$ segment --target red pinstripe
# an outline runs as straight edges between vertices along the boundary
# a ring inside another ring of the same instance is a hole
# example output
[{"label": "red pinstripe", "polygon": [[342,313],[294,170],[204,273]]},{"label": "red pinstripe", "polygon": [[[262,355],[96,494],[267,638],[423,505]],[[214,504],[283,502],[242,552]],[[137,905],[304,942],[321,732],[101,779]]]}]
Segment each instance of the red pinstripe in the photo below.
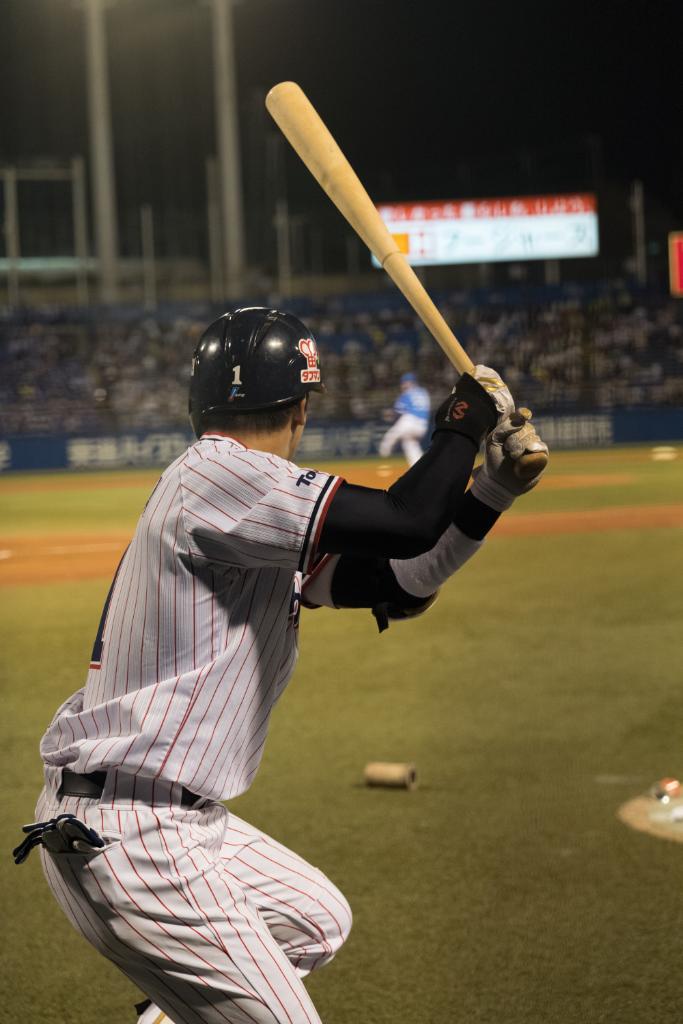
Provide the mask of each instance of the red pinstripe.
[{"label": "red pinstripe", "polygon": [[273,487],[271,491],[283,494],[290,498],[296,498],[297,500],[306,502],[311,504],[315,504],[319,495],[314,498],[309,497],[305,494],[294,491],[287,491],[281,488]]},{"label": "red pinstripe", "polygon": [[[211,501],[205,496],[185,485],[183,490],[189,493],[200,499],[203,505],[207,505],[219,512],[223,516],[230,519],[234,522],[238,522],[237,518],[229,513],[223,508]],[[192,515],[201,520],[218,529],[211,521],[203,518],[196,512],[187,506],[183,506],[183,510],[185,514]]]},{"label": "red pinstripe", "polygon": [[[124,693],[129,693],[130,671],[131,648],[132,642],[132,631],[129,635],[128,644],[128,648],[126,660],[126,672]],[[139,595],[141,579],[141,575],[139,572],[135,590],[135,599],[132,618],[135,620]],[[136,543],[136,548],[140,549],[141,545],[140,543]]]},{"label": "red pinstripe", "polygon": [[[181,940],[176,937],[158,921],[149,916],[122,882],[115,870],[110,866],[111,874],[116,881],[120,889],[145,919],[155,926],[165,935],[205,965],[224,977],[234,985],[234,980],[223,971],[189,946]],[[124,914],[119,911],[117,913],[128,925],[133,930],[145,941],[164,954],[166,959],[171,959],[169,955],[164,953],[163,949],[159,947],[135,928]],[[111,906],[113,911],[115,909],[107,899],[96,878],[94,879],[106,902]],[[206,938],[197,932],[202,941],[207,942]],[[196,932],[192,925],[186,925],[191,931]],[[204,977],[204,982],[209,988],[207,980]],[[154,895],[153,891],[146,886],[147,889]],[[90,866],[85,864],[86,868]]]},{"label": "red pinstripe", "polygon": [[[215,934],[217,941],[213,941],[192,925],[186,922],[186,927],[200,938],[203,943],[207,943],[221,953],[239,970],[233,960],[224,944],[211,925],[204,912],[193,895],[193,902],[186,896],[182,889],[174,885],[171,880],[162,875],[144,842],[138,820],[138,828],[141,842],[160,878],[172,887],[182,901],[185,902],[192,912],[197,913],[200,918],[204,918],[208,930]],[[177,917],[173,912],[149,884],[144,880],[135,867],[133,862],[125,849],[123,851],[135,875],[139,880],[144,888],[163,908],[171,920]],[[214,965],[215,969],[239,988],[247,996],[254,995],[250,991],[237,983]],[[128,894],[132,901],[149,920],[153,920],[148,914],[141,909],[132,897]],[[180,875],[179,877],[184,877],[189,891],[192,891],[185,876]],[[121,884],[116,873],[112,871],[120,885]],[[232,927],[234,927],[229,918],[225,918]],[[185,947],[192,952],[191,947]]]},{"label": "red pinstripe", "polygon": [[[296,875],[316,886],[328,895],[335,899],[335,902],[339,902],[338,898],[318,880],[310,878],[290,865],[285,865],[267,856],[257,849],[252,850],[249,846],[249,851],[292,874]],[[334,922],[339,932],[340,936],[343,940],[344,932],[339,921],[326,904],[319,900],[320,905],[325,912]],[[278,880],[275,876],[271,876],[266,874],[259,869],[260,872],[274,881]],[[299,890],[292,886],[293,890],[307,895],[303,890]],[[253,869],[253,865],[246,865]],[[267,845],[267,840],[262,841]],[[248,864],[244,860],[243,863]]]},{"label": "red pinstripe", "polygon": [[[220,685],[231,666],[246,632],[248,619],[248,614],[244,622],[240,640],[229,663],[226,666],[215,687],[212,696],[207,704],[206,710],[197,724],[193,738],[193,742],[196,740],[199,730],[205,720],[214,697]],[[160,768],[159,773],[163,770],[172,750],[180,736],[183,728],[191,712],[193,704],[189,704],[186,715],[178,729],[173,741],[169,748]],[[191,748],[190,744],[180,767],[180,773],[182,773],[186,759]],[[256,591],[256,587],[254,587],[249,606],[249,612],[251,611]],[[197,687],[195,687],[195,692],[198,692]],[[209,670],[206,677],[210,674]]]},{"label": "red pinstripe", "polygon": [[160,736],[167,717],[172,705],[173,699],[175,695],[180,677],[178,676],[172,693],[169,698],[165,711],[155,735],[151,740],[143,758],[138,767],[136,772],[141,772],[148,757]]},{"label": "red pinstripe", "polygon": [[[123,949],[124,954],[134,952],[139,956],[144,957],[139,951],[134,951],[119,938],[113,934],[107,922],[97,914],[91,905],[71,863],[65,865],[77,890],[81,893],[82,900],[79,900],[71,890],[67,888],[61,874],[55,869],[53,859],[46,855],[42,858],[45,874],[53,889],[56,889],[61,896],[61,902],[68,907],[74,924],[83,934],[87,938],[83,922],[88,922],[95,940],[89,939],[94,945],[101,944],[107,952],[111,960],[119,966],[122,960],[125,964],[126,957],[122,955],[119,946]],[[113,946],[106,942],[104,937],[98,929],[98,925],[103,926],[115,940],[118,946]],[[96,924],[92,924],[91,913],[94,917]],[[163,980],[159,977],[159,981],[163,986]],[[74,907],[78,909],[77,913]]]},{"label": "red pinstripe", "polygon": [[[241,453],[234,452],[232,455],[232,459],[250,466],[255,471],[265,476],[276,482],[279,478],[268,472],[263,466],[257,467]],[[250,449],[251,456],[256,456],[259,454]],[[271,462],[270,465],[274,465]],[[276,465],[274,468],[278,468]]]},{"label": "red pinstripe", "polygon": [[[208,457],[205,461],[217,466],[218,468],[234,477],[253,490],[259,495],[259,499],[267,494],[267,490],[263,490],[252,481],[236,472],[233,468],[222,463],[213,458]],[[215,486],[230,496],[232,500],[238,501],[246,507],[251,507],[249,504],[242,501],[234,493],[223,488],[210,478],[204,477],[208,480]]]},{"label": "red pinstripe", "polygon": [[196,670],[197,658],[196,654],[197,640],[197,612],[196,589],[196,574],[191,552],[188,549],[188,555],[192,571],[191,573],[192,581],[192,670]]},{"label": "red pinstripe", "polygon": [[172,552],[173,556],[172,562],[174,567],[173,576],[173,644],[174,668],[174,674],[178,674],[178,662],[177,621],[177,596],[178,574],[175,568],[178,536],[178,530],[181,520],[181,515],[179,511],[176,520],[176,525],[174,535],[174,540]]},{"label": "red pinstripe", "polygon": [[[156,504],[147,517],[146,509],[142,516],[147,518],[145,535],[145,564],[149,566],[150,531],[156,515],[160,507],[162,499],[165,497],[167,489],[172,488],[172,480],[167,481],[167,487],[159,488],[159,494]],[[143,670],[143,655],[146,629],[149,581],[149,573],[145,572],[143,576],[145,584],[145,591],[143,621],[141,632],[140,655],[140,663],[139,680],[141,684],[144,677]],[[175,493],[178,493],[180,487],[177,487]],[[161,543],[161,530],[160,532],[160,545]]]},{"label": "red pinstripe", "polygon": [[245,522],[250,522],[256,525],[266,527],[271,530],[275,530],[295,536],[300,538],[304,536],[305,531],[297,531],[278,526],[272,523],[264,522],[260,520],[256,520],[250,517],[244,517],[242,521]]},{"label": "red pinstripe", "polygon": [[[231,501],[243,506],[245,509],[250,509],[253,505],[243,500],[226,488],[221,486],[217,481],[196,469],[190,466],[188,471],[193,473],[209,483],[213,489],[217,490],[229,497]],[[213,460],[207,459],[206,462],[212,462]],[[189,490],[191,489],[185,485],[186,489]],[[191,493],[197,493],[192,490]],[[214,464],[220,465],[218,462]],[[237,474],[232,474],[236,476]]]},{"label": "red pinstripe", "polygon": [[[308,1021],[314,1024],[307,1012],[297,993],[295,991],[291,983],[282,970],[281,966],[275,960],[271,952],[257,933],[254,933],[257,939],[277,968],[279,972],[294,995],[301,1008],[304,1012]],[[281,1000],[274,991],[272,985],[264,975],[264,978],[275,995],[286,1014],[291,1023],[292,1019],[287,1012]],[[234,903],[234,898],[225,880],[221,875],[221,879],[229,896],[233,901],[236,910],[238,909]]]},{"label": "red pinstripe", "polygon": [[[160,674],[159,671],[161,620],[161,571],[163,559],[163,547],[162,547],[164,527],[172,510],[172,506],[170,503],[164,517],[159,534],[158,566],[157,569],[157,618],[156,641],[156,674],[158,679]],[[141,659],[141,680],[142,678],[142,657]]]},{"label": "red pinstripe", "polygon": [[[265,619],[268,606],[268,602],[265,603],[266,611],[264,611],[259,627],[254,629],[254,637],[235,678],[232,685],[215,721],[210,737],[201,755],[197,758],[198,762],[198,766],[188,784],[188,788],[192,788],[195,783],[197,774],[205,756],[205,751],[209,749],[212,741],[216,733],[219,723],[239,680],[242,669],[256,642],[260,629]],[[214,694],[225,676],[229,666],[226,667],[214,691]],[[218,755],[218,753],[211,766],[204,778],[207,779]],[[269,600],[272,596],[275,586],[276,580],[274,580]],[[230,663],[231,665],[236,655],[237,650]],[[202,720],[206,718],[206,711]]]},{"label": "red pinstripe", "polygon": [[[263,889],[251,882],[250,889],[257,892],[267,897],[268,899],[284,906],[296,913],[297,915],[310,924],[313,929],[320,935],[321,941],[325,949],[331,953],[331,947],[322,928],[310,916],[306,915],[295,905],[287,901],[268,893]],[[247,862],[237,855],[233,858],[249,867]],[[235,875],[226,868],[224,870],[238,881],[240,880],[238,875]],[[276,882],[281,881],[271,876],[265,875],[270,880]],[[307,897],[309,895],[301,890],[295,889],[295,891]]]},{"label": "red pinstripe", "polygon": [[[96,877],[92,876],[92,870],[90,873],[105,902],[110,908],[115,916],[121,918],[132,931],[139,936],[141,940],[151,946],[166,960],[174,964],[173,958],[161,947],[145,936],[130,922],[129,918],[111,903],[108,899]],[[178,945],[186,949],[207,966],[211,967],[215,970],[215,967],[179,940],[175,940]],[[198,979],[202,981],[202,986],[209,988],[217,988],[210,984],[204,975],[200,974],[196,971],[192,971]],[[172,939],[174,938],[162,925],[158,924],[158,927],[161,932]],[[214,1004],[213,1008],[230,1024],[229,1019]],[[122,890],[128,897],[134,905],[140,909],[124,887],[120,886]],[[85,865],[86,870],[90,870],[88,864]],[[187,965],[188,970],[193,969]]]},{"label": "red pinstripe", "polygon": [[274,505],[264,501],[259,502],[259,508],[269,508],[279,512],[284,513],[290,516],[294,515],[298,518],[303,518],[307,523],[310,517],[306,512],[299,513],[282,506]]},{"label": "red pinstripe", "polygon": [[[242,700],[235,712],[230,728],[216,757],[211,767],[213,769],[215,762],[221,754],[229,737],[232,733],[233,737],[230,744],[227,749],[220,764],[218,774],[220,775],[224,773],[224,768],[232,745],[239,735],[238,731],[233,731],[232,726],[237,716],[248,691],[245,690]],[[269,687],[256,709],[256,712],[271,694],[276,681],[274,676]],[[268,721],[272,708],[271,704],[264,718],[257,729],[256,735],[258,735],[261,727]],[[230,764],[230,769],[237,758],[242,751],[247,738],[245,736],[241,747],[234,756]],[[272,651],[263,669],[268,667],[273,656],[277,650],[276,646]],[[247,708],[248,712],[256,695],[255,691]],[[264,645],[264,649],[259,657],[259,661],[265,651],[269,637]],[[258,661],[248,682],[250,683],[258,665]],[[205,778],[206,781],[210,778],[212,773],[210,769]]]},{"label": "red pinstripe", "polygon": [[[102,933],[89,921],[96,941],[91,940],[95,946],[102,945],[108,958],[134,981],[139,984],[138,977],[128,965],[132,954],[148,964],[149,977],[154,979],[154,985],[170,993],[169,1001],[173,1002],[172,1008],[163,1000],[161,1000],[175,1019],[175,1024],[196,1024],[197,1019],[192,1009],[160,974],[153,961],[115,935],[106,920],[95,913],[96,923],[105,928],[121,949],[115,948],[106,942]],[[81,922],[88,919],[88,911],[92,910],[86,893],[75,874],[73,867],[69,863],[68,867],[74,884],[82,894],[82,900],[74,900],[80,911],[79,915],[74,915]],[[179,1014],[179,1004],[192,1013],[192,1018]],[[59,874],[55,872],[54,877],[60,881],[62,892],[68,893]],[[195,991],[200,992],[198,986],[190,985]]]},{"label": "red pinstripe", "polygon": [[[93,762],[95,750],[99,749],[101,745],[111,738],[107,736],[102,739],[94,746],[86,763],[85,770],[90,772],[92,762]],[[107,751],[111,751],[118,741],[115,737],[108,746]],[[106,763],[107,754],[106,753],[102,759],[103,763]]]},{"label": "red pinstripe", "polygon": [[[124,594],[127,598],[131,588],[131,584],[139,554],[139,545],[132,544],[127,555],[127,564],[130,561],[130,567],[126,564],[122,575],[120,592],[115,588],[110,607],[110,616],[113,620],[118,613],[119,606],[124,600]],[[123,636],[123,632],[119,632],[118,638],[114,671],[113,688],[116,693],[119,689],[119,667]],[[104,680],[102,680],[102,688],[104,685]],[[129,651],[130,649],[130,637],[129,639]],[[129,560],[128,554],[132,555]],[[105,638],[107,633],[105,628]]]},{"label": "red pinstripe", "polygon": [[[237,964],[222,941],[217,930],[212,924],[206,912],[197,899],[187,876],[180,873],[177,863],[167,844],[160,823],[159,828],[159,835],[164,847],[174,866],[175,871],[179,878],[183,879],[192,898],[194,905],[200,916],[204,918],[209,929],[215,934],[219,947],[223,952],[248,985],[248,980]],[[195,868],[201,876],[213,897],[214,894],[204,870],[200,872],[191,856],[189,857]],[[220,907],[227,921],[238,935],[238,929],[234,923],[225,913],[222,907]],[[176,829],[180,843],[189,855],[189,851],[181,839],[180,830],[177,823],[175,823]],[[162,878],[161,873],[155,863],[155,868]],[[245,994],[250,995],[249,990],[245,988]],[[185,894],[179,893],[184,898]],[[140,836],[142,841],[142,832]]]},{"label": "red pinstripe", "polygon": [[[238,751],[234,756],[230,766],[231,768],[235,760],[243,750],[247,740],[252,739],[259,736],[261,730],[269,718],[272,708],[272,702],[267,710],[266,714],[255,729],[252,729],[249,736],[245,736]],[[229,753],[229,752],[239,733],[233,731],[232,726],[239,712],[240,708],[238,707],[234,715],[229,729],[223,742],[223,747],[232,733],[233,737],[224,757],[221,767],[221,774]],[[277,682],[277,678],[274,674],[268,689],[264,691],[263,695],[252,716],[252,720],[263,704],[271,696],[273,688]],[[278,650],[274,647],[263,669],[269,666],[273,656]],[[259,690],[254,690],[252,697],[247,709],[249,711]],[[264,644],[259,660],[265,652],[272,630],[271,626],[271,631]],[[254,673],[258,667],[258,661],[248,682],[250,683]],[[245,691],[240,707],[246,695]],[[263,741],[265,743],[265,736]]]}]

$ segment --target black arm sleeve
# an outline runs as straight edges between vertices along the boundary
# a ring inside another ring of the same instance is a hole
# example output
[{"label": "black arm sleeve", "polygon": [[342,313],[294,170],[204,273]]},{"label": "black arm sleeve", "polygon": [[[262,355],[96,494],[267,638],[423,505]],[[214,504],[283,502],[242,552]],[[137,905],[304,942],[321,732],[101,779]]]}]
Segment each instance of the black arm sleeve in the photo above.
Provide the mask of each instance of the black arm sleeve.
[{"label": "black arm sleeve", "polygon": [[[387,558],[343,556],[338,561],[331,584],[331,598],[337,607],[361,607],[374,608],[383,604],[406,611],[421,608],[425,605],[425,598],[410,594],[398,584]],[[482,540],[498,519],[500,514],[475,498],[468,490],[460,502],[455,515],[454,523],[465,535],[475,540]]]},{"label": "black arm sleeve", "polygon": [[323,553],[391,558],[409,558],[430,549],[453,520],[469,479],[477,449],[475,442],[461,434],[442,432],[436,434],[428,451],[387,491],[343,483],[333,498],[323,526],[317,552]]},{"label": "black arm sleeve", "polygon": [[460,531],[473,540],[482,540],[495,524],[501,513],[491,508],[472,495],[469,489],[459,504],[454,519],[454,524]]}]

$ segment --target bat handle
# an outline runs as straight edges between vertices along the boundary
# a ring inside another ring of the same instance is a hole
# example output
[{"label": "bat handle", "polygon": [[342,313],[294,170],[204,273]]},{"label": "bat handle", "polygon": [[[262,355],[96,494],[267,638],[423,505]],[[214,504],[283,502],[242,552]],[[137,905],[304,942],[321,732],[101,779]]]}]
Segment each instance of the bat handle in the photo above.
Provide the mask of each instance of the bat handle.
[{"label": "bat handle", "polygon": [[[543,471],[549,462],[548,453],[541,451],[524,453],[515,463],[514,467],[515,475],[521,480],[528,480],[532,479]],[[511,419],[518,425],[531,420],[533,415],[529,408],[521,406],[512,414]]]},{"label": "bat handle", "polygon": [[520,480],[527,480],[531,479],[543,471],[548,463],[548,455],[544,452],[528,452],[521,456],[516,462],[514,467],[515,473]]}]

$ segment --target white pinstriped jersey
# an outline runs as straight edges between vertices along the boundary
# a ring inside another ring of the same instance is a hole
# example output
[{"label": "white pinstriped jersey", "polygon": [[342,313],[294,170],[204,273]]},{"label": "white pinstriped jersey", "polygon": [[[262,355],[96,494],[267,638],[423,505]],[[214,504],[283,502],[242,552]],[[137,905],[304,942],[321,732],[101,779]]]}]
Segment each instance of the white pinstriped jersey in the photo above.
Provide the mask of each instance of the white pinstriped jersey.
[{"label": "white pinstriped jersey", "polygon": [[300,468],[276,456],[248,449],[234,439],[212,434],[202,438],[164,472],[146,506],[118,570],[108,598],[85,685],[60,708],[40,745],[44,763],[86,773],[118,766],[130,774],[178,782],[202,796],[225,800],[247,790],[260,762],[272,708],[290,678],[297,656],[297,629],[302,575],[310,569],[324,517],[340,478]]}]

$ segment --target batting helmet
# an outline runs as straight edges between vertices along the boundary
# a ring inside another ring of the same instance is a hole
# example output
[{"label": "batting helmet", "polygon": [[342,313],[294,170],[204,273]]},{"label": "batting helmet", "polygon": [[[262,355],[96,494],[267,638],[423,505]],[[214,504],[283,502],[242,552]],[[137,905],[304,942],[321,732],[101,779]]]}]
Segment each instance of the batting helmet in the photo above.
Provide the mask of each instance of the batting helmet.
[{"label": "batting helmet", "polygon": [[323,390],[317,346],[311,333],[300,320],[288,313],[262,307],[248,307],[226,313],[210,325],[199,340],[193,357],[189,404],[190,419],[196,435],[200,436],[204,417],[213,413],[238,413],[279,407],[302,398],[309,392]]}]

